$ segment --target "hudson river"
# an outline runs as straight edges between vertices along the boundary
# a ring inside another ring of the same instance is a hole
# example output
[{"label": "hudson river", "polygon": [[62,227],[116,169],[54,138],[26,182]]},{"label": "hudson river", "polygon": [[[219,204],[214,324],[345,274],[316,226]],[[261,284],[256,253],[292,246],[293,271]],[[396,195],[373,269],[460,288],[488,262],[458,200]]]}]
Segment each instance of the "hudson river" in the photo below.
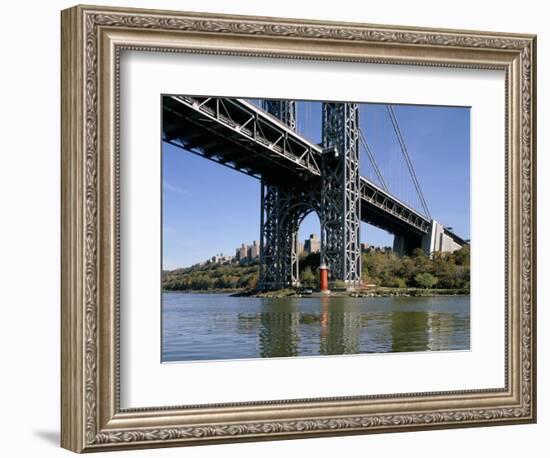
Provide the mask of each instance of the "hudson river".
[{"label": "hudson river", "polygon": [[163,293],[162,330],[162,358],[163,362],[253,358],[421,351],[470,350],[470,296],[436,297],[386,297],[362,298],[340,297],[270,299],[266,298],[238,297],[216,294],[171,293]]}]

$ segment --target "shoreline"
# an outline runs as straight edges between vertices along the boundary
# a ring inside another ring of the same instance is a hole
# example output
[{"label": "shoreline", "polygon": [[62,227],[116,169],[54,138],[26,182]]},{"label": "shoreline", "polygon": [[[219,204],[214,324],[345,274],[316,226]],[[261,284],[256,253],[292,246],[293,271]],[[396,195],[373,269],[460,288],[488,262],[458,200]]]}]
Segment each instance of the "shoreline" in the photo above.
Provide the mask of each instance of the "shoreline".
[{"label": "shoreline", "polygon": [[397,297],[440,297],[463,296],[470,296],[469,292],[453,289],[431,289],[409,288],[394,288],[384,287],[375,289],[360,289],[347,291],[343,290],[335,290],[328,293],[323,293],[316,291],[306,294],[299,290],[287,289],[262,292],[252,291],[239,293],[235,293],[233,297],[283,298],[291,298],[295,297],[302,298],[339,297],[366,298]]},{"label": "shoreline", "polygon": [[291,288],[262,292],[255,290],[225,289],[205,290],[167,290],[163,289],[161,293],[204,294],[224,294],[233,297],[276,298],[308,298],[331,297],[371,298],[386,297],[440,297],[463,296],[469,296],[471,292],[458,289],[432,289],[410,288],[401,288],[381,287],[372,289],[340,290],[334,290],[329,293],[322,293],[318,291],[314,291],[310,293],[305,293],[303,289],[295,289]]},{"label": "shoreline", "polygon": [[163,293],[171,293],[194,294],[227,294],[229,295],[238,294],[244,291],[240,289],[221,289],[203,290],[199,290],[183,289],[179,290],[173,289],[164,289],[164,288],[160,291]]}]

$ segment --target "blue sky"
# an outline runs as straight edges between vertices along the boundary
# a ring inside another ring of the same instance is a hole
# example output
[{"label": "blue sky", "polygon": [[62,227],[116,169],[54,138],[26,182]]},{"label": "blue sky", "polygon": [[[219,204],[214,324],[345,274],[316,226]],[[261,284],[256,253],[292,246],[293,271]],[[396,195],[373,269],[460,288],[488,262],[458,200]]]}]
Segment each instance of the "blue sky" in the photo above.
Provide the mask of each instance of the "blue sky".
[{"label": "blue sky", "polygon": [[[162,151],[163,246],[163,269],[170,269],[188,266],[219,253],[232,255],[241,243],[259,239],[260,207],[260,183],[256,179],[163,142]],[[393,105],[401,130],[432,217],[444,225],[453,227],[456,233],[466,239],[470,239],[470,109],[465,107],[450,107]],[[408,172],[385,105],[379,104],[359,104],[360,126],[369,144],[388,187],[394,195],[420,211],[421,206]],[[317,143],[321,141],[321,104],[317,102],[298,102],[298,132]],[[364,223],[361,226],[361,240],[370,244],[383,246],[392,244],[394,236]],[[300,240],[304,239],[311,233],[320,234],[319,218],[312,212],[300,226]],[[360,163],[361,174],[378,182],[365,152],[361,149]]]}]

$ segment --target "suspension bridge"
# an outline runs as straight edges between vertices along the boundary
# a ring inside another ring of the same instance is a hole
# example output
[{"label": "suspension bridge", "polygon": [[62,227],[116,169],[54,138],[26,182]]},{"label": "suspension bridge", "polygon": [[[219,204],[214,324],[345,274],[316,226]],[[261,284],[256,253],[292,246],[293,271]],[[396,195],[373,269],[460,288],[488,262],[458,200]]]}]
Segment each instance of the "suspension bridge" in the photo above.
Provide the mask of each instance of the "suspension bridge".
[{"label": "suspension bridge", "polygon": [[[341,280],[350,288],[359,286],[361,276],[360,223],[365,221],[394,235],[393,250],[402,255],[410,253],[417,247],[427,253],[453,251],[468,243],[431,217],[396,115],[390,104],[387,109],[402,155],[422,207],[419,211],[398,198],[390,192],[365,136],[359,126],[359,109],[356,103],[323,102],[322,107],[322,141],[317,145],[298,132],[296,102],[285,100],[263,100],[259,106],[243,99],[176,95],[163,96],[163,141],[261,180],[260,288],[270,289],[299,285],[298,252],[298,229],[302,220],[311,212],[317,212],[321,225],[321,260],[329,268],[330,281]],[[375,174],[377,183],[359,173],[360,151],[365,152]]]}]

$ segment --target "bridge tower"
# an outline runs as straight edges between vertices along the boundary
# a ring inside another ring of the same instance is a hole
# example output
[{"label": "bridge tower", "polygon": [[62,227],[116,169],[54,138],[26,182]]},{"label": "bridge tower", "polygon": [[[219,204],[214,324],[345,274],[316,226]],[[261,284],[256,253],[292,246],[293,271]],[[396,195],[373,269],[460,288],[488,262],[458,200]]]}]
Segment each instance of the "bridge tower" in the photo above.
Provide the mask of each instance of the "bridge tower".
[{"label": "bridge tower", "polygon": [[352,288],[360,284],[361,274],[360,228],[361,217],[360,213],[361,207],[359,161],[358,105],[351,103],[323,103],[322,143],[324,148],[322,167],[321,204],[322,210],[321,220],[322,236],[322,256],[329,269],[330,280],[343,280],[348,288]]},{"label": "bridge tower", "polygon": [[[321,225],[321,259],[329,268],[330,281],[341,280],[349,287],[359,285],[361,274],[360,239],[360,215],[358,111],[358,104],[338,103],[323,103],[323,144],[322,177],[319,189],[308,189],[261,183],[260,288],[268,289],[299,285],[298,246],[298,228],[303,218],[312,210],[318,211]],[[266,100],[261,103],[263,109],[287,124],[292,129],[296,130],[296,106],[294,101]]]},{"label": "bridge tower", "polygon": [[279,119],[293,130],[296,130],[296,102],[289,100],[274,100],[268,99],[262,101],[262,108],[267,112]]},{"label": "bridge tower", "polygon": [[[300,206],[300,196],[304,192],[280,185],[267,184],[262,181],[261,186],[261,224],[260,247],[260,289],[271,289],[297,285],[299,281],[298,246],[298,229],[301,217],[297,211]],[[296,130],[296,105],[294,101],[280,100],[262,100],[263,109],[286,124],[292,129]]]}]

